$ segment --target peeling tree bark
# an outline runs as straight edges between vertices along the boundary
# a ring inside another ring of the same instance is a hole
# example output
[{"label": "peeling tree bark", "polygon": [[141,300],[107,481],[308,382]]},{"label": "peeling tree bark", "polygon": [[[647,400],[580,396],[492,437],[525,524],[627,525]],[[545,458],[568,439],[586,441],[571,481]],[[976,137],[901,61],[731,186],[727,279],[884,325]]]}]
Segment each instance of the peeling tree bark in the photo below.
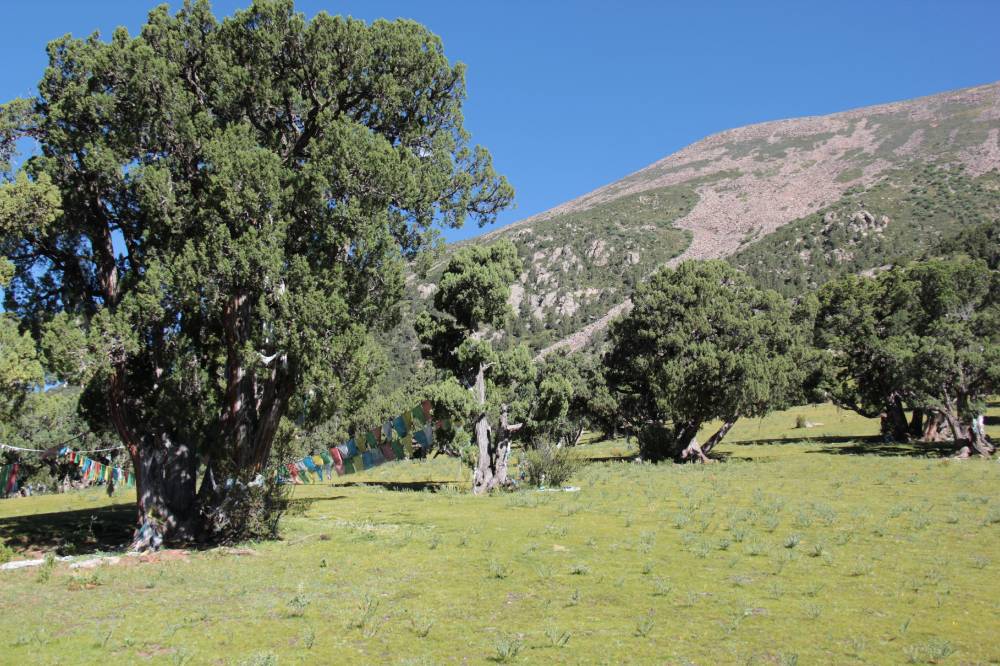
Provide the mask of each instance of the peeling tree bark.
[{"label": "peeling tree bark", "polygon": [[485,366],[480,362],[473,390],[477,403],[480,407],[481,411],[474,425],[474,431],[478,448],[478,454],[477,467],[474,474],[473,487],[474,494],[480,494],[488,491],[492,485],[495,463],[491,455],[490,428],[485,411]]},{"label": "peeling tree bark", "polygon": [[498,438],[494,438],[485,410],[485,373],[489,366],[480,364],[473,389],[477,402],[482,409],[474,427],[478,449],[478,459],[473,481],[473,494],[480,495],[508,485],[507,470],[511,442],[507,420],[506,406],[502,409],[501,420],[501,431]]}]

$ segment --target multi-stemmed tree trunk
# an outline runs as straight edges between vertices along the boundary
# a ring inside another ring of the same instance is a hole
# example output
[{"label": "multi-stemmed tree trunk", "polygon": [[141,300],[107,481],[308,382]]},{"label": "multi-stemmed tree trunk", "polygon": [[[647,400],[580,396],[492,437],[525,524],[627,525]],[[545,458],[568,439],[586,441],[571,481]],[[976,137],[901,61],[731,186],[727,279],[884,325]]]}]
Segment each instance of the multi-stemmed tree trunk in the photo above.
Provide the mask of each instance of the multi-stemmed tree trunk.
[{"label": "multi-stemmed tree trunk", "polygon": [[675,431],[681,439],[676,440],[681,447],[680,460],[695,462],[710,462],[709,455],[716,445],[720,443],[739,419],[738,415],[725,420],[717,431],[707,439],[704,444],[698,444],[696,437],[700,425],[690,424],[686,427],[682,427],[680,431]]},{"label": "multi-stemmed tree trunk", "polygon": [[945,399],[945,409],[938,410],[952,434],[953,439],[960,448],[958,452],[959,457],[967,457],[974,452],[983,457],[990,458],[997,449],[985,434],[984,421],[981,415],[975,414],[963,421],[961,416],[962,412],[969,413],[967,405],[962,405],[967,408],[961,410],[957,407],[960,401]]},{"label": "multi-stemmed tree trunk", "polygon": [[486,405],[485,386],[485,367],[481,363],[473,390],[478,404],[482,410],[475,423],[474,429],[478,451],[478,458],[473,480],[473,493],[478,495],[509,486],[508,465],[512,440],[510,434],[512,429],[508,421],[508,411],[506,405],[502,406],[499,427],[495,437],[485,412]]}]

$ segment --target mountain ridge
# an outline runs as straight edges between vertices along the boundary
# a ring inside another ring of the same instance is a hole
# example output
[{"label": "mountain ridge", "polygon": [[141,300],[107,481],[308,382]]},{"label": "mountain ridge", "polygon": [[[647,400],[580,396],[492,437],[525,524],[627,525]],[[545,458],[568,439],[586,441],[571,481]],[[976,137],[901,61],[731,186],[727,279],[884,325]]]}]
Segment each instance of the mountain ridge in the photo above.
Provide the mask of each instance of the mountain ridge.
[{"label": "mountain ridge", "polygon": [[[916,98],[821,115],[763,122],[716,132],[620,179],[550,209],[453,246],[510,238],[517,246],[527,268],[512,288],[511,304],[519,315],[513,335],[528,341],[541,356],[560,347],[578,349],[629,307],[628,297],[637,282],[662,265],[675,265],[685,259],[731,258],[790,224],[798,223],[804,232],[815,235],[831,224],[802,224],[834,206],[844,221],[854,213],[844,206],[864,207],[866,192],[878,190],[885,211],[910,217],[893,220],[894,239],[902,225],[916,225],[923,237],[914,241],[914,250],[945,232],[951,223],[940,215],[922,226],[910,218],[921,211],[905,188],[926,187],[940,191],[992,197],[966,223],[995,215],[993,202],[994,182],[981,180],[984,174],[1000,168],[1000,81]],[[885,223],[856,232],[875,245],[855,254],[869,259],[893,252],[878,245]],[[814,239],[788,239],[773,251],[808,256]],[[423,299],[433,292],[433,281],[419,286]],[[837,261],[841,256],[831,251],[813,261]],[[941,170],[915,177],[926,165],[939,165]],[[896,205],[909,195],[907,206]]]}]

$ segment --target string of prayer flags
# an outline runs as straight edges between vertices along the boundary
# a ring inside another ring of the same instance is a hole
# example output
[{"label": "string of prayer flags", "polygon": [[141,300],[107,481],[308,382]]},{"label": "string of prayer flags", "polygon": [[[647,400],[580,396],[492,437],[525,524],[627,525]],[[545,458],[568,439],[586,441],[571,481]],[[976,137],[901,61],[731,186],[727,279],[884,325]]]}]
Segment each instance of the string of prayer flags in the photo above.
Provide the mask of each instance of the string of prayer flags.
[{"label": "string of prayer flags", "polygon": [[[108,465],[92,459],[76,451],[72,450],[66,445],[56,450],[43,452],[51,457],[65,457],[80,468],[82,478],[85,482],[92,483],[96,482],[113,483],[118,487],[131,488],[135,486],[135,478],[133,474],[121,468]],[[0,464],[0,495],[8,496],[17,490],[17,483],[20,463]]]},{"label": "string of prayer flags", "polygon": [[70,462],[76,463],[81,470],[83,480],[89,482],[97,482],[102,481],[106,483],[114,482],[116,486],[123,485],[129,489],[135,486],[135,476],[122,468],[107,465],[65,447],[59,452],[60,456],[65,455]]},{"label": "string of prayer flags", "polygon": [[450,426],[450,421],[432,421],[432,404],[426,399],[413,408],[375,428],[362,433],[340,445],[331,446],[317,455],[310,455],[286,465],[287,475],[281,474],[285,482],[295,484],[310,484],[332,479],[334,475],[340,476],[357,473],[377,466],[389,461],[413,458],[416,446],[426,451],[433,447],[435,430]]}]

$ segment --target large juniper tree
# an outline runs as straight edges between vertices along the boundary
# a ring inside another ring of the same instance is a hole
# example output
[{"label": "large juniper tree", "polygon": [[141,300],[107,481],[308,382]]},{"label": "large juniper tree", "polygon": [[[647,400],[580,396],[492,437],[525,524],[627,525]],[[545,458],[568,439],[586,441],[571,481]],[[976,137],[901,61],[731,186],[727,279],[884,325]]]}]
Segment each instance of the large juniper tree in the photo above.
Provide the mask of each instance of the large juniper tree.
[{"label": "large juniper tree", "polygon": [[[611,326],[611,349],[605,358],[609,384],[621,395],[620,404],[635,429],[646,433],[640,439],[643,455],[655,460],[671,456],[703,459],[741,417],[757,417],[784,406],[800,393],[805,367],[801,362],[804,330],[795,323],[790,306],[777,292],[756,288],[746,276],[722,261],[688,261],[674,269],[664,268],[635,290],[633,311]],[[695,440],[700,427],[714,419],[722,420],[722,426],[701,446]]]},{"label": "large juniper tree", "polygon": [[815,323],[816,342],[830,358],[828,384],[833,398],[865,415],[883,406],[900,440],[906,437],[904,406],[925,413],[947,425],[955,440],[987,457],[996,450],[984,433],[985,398],[1000,388],[1000,271],[991,270],[984,260],[930,260],[894,268],[873,278],[847,277],[825,286],[820,293],[821,305]]},{"label": "large juniper tree", "polygon": [[362,23],[321,13],[308,21],[287,1],[261,1],[219,22],[204,1],[187,2],[175,16],[157,7],[136,37],[119,28],[110,41],[64,37],[48,45],[49,63],[35,98],[3,107],[0,147],[19,135],[34,138],[41,150],[25,164],[23,177],[43,194],[51,187],[58,193],[59,213],[37,223],[25,218],[5,224],[4,249],[17,268],[6,306],[36,331],[48,331],[46,349],[61,373],[86,384],[87,414],[110,423],[129,451],[137,476],[139,513],[168,538],[189,539],[213,531],[229,480],[247,482],[265,465],[280,419],[304,392],[314,396],[294,412],[323,416],[365,378],[356,356],[370,329],[393,323],[403,280],[401,264],[421,247],[433,222],[454,226],[470,215],[488,222],[513,196],[507,182],[495,174],[487,151],[469,147],[462,123],[464,67],[447,61],[439,39],[412,21]]},{"label": "large juniper tree", "polygon": [[821,387],[835,404],[870,418],[885,417],[886,434],[899,442],[909,439],[910,434],[905,412],[906,389],[905,368],[908,351],[903,339],[891,334],[893,313],[886,300],[882,281],[852,274],[827,284],[819,292],[819,309],[815,320],[814,341],[827,357],[828,362],[823,364]]}]

